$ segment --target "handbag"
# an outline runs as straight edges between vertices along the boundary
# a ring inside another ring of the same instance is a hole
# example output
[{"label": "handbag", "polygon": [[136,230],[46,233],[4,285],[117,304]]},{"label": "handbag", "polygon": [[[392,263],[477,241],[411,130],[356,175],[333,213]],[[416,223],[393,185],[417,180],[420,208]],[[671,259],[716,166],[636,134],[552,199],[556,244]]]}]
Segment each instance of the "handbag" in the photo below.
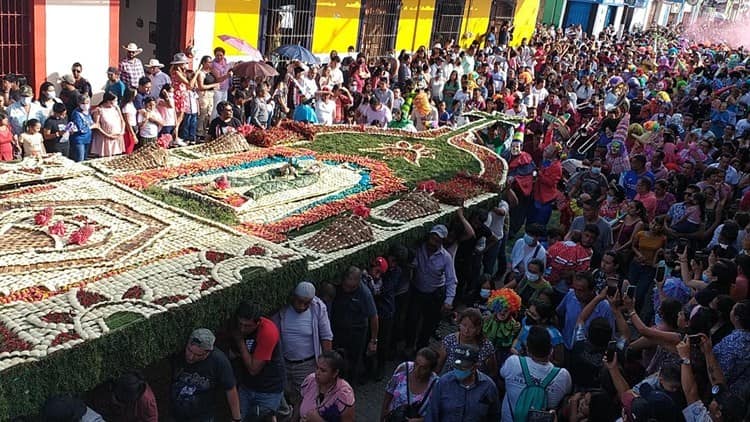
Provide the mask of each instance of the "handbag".
[{"label": "handbag", "polygon": [[405,368],[406,378],[406,390],[407,404],[402,405],[392,410],[386,417],[386,422],[404,422],[411,418],[420,418],[420,411],[424,403],[424,398],[429,397],[430,391],[436,381],[434,380],[430,383],[423,396],[423,400],[415,403],[411,403],[408,375],[409,375],[408,366],[407,364]]}]

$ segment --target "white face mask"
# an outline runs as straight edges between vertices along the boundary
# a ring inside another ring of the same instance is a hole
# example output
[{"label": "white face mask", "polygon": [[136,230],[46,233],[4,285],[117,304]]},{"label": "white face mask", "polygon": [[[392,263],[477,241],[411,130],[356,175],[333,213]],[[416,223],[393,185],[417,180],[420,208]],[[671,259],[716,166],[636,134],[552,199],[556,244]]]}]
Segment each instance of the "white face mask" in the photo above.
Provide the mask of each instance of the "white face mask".
[{"label": "white face mask", "polygon": [[49,91],[48,90],[47,95],[49,99],[53,99],[56,98],[56,92],[54,91]]},{"label": "white face mask", "polygon": [[20,97],[20,100],[19,100],[22,105],[29,105],[31,102],[31,97]]},{"label": "white face mask", "polygon": [[85,113],[87,113],[88,112],[90,108],[90,104],[85,104],[85,103],[80,105],[80,109]]}]

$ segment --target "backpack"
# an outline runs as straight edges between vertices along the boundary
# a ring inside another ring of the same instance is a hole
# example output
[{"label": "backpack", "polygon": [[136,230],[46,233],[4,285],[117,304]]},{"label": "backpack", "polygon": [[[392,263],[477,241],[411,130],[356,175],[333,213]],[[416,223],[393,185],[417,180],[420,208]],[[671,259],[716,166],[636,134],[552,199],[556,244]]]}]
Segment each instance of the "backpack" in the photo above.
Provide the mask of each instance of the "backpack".
[{"label": "backpack", "polygon": [[548,401],[546,388],[548,387],[560,371],[560,368],[554,367],[546,377],[539,383],[535,382],[530,375],[526,359],[526,357],[519,357],[519,359],[526,385],[519,395],[513,407],[512,415],[514,422],[527,422],[528,418],[528,414],[530,410],[538,410],[543,411],[547,410],[547,406]]}]

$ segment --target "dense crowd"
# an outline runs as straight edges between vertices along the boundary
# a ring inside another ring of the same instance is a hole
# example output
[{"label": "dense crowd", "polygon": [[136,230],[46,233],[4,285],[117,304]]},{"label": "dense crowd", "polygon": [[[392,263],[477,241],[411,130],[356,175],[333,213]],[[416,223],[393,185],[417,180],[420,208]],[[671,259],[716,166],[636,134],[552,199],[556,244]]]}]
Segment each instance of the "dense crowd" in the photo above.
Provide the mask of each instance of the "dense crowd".
[{"label": "dense crowd", "polygon": [[[396,244],[374,260],[345,270],[340,279],[300,283],[290,295],[289,303],[272,316],[264,316],[258,303],[242,303],[228,326],[216,333],[196,328],[175,358],[167,406],[176,421],[209,421],[227,405],[232,421],[273,420],[344,421],[354,421],[357,385],[389,377],[381,409],[368,409],[368,420],[397,421],[695,421],[732,422],[746,420],[750,390],[750,307],[747,278],[750,272],[750,124],[747,119],[750,89],[744,49],[683,39],[666,29],[618,35],[609,27],[594,39],[577,28],[538,27],[532,38],[510,48],[512,28],[503,23],[464,49],[452,41],[381,59],[333,52],[323,67],[287,62],[274,82],[236,77],[219,47],[192,72],[183,53],[176,54],[169,76],[154,59],[144,69],[132,44],[119,68],[111,68],[100,111],[89,114],[91,88],[81,76],[79,63],[62,80],[62,93],[45,82],[37,99],[19,76],[5,77],[2,94],[8,119],[0,119],[0,153],[8,160],[6,138],[15,137],[26,153],[63,150],[78,160],[91,154],[112,155],[171,133],[176,143],[209,139],[248,123],[265,129],[288,117],[315,124],[356,123],[421,130],[439,125],[462,125],[466,111],[500,111],[529,119],[515,131],[502,124],[485,129],[477,140],[504,156],[509,168],[507,187],[491,209],[459,210],[450,225],[434,225],[423,242],[411,248]],[[109,404],[92,409],[68,395],[52,397],[42,410],[49,420],[96,420],[98,411],[108,420],[157,421],[155,396],[140,374],[130,372],[113,382]],[[392,374],[384,372],[393,359],[400,363]],[[441,334],[446,319],[456,330]]]}]

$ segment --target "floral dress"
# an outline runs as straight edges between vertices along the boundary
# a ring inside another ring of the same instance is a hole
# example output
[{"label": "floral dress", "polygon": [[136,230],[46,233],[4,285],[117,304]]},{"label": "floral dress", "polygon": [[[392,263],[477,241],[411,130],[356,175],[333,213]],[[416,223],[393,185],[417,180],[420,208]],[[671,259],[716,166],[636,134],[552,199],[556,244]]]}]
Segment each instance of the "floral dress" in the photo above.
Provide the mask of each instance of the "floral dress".
[{"label": "floral dress", "polygon": [[410,390],[409,398],[407,401],[407,374],[412,372],[414,368],[414,362],[409,361],[401,364],[395,369],[394,373],[386,387],[386,392],[393,396],[389,406],[388,411],[392,411],[404,405],[419,403],[419,414],[423,417],[429,403],[429,398],[431,394],[432,388],[439,377],[434,372],[430,375],[430,379],[428,383],[428,387],[422,392],[417,394]]},{"label": "floral dress", "polygon": [[[454,363],[457,358],[455,351],[459,344],[459,333],[455,332],[444,337],[443,342],[443,346],[447,353],[447,357],[443,372],[445,373],[454,369]],[[479,370],[487,374],[488,373],[487,362],[489,358],[493,357],[495,352],[492,344],[488,339],[484,338],[479,349],[479,357],[478,361],[479,365]]]},{"label": "floral dress", "polygon": [[174,95],[174,99],[176,111],[186,113],[190,111],[190,104],[188,92],[188,88],[187,84],[182,81],[175,70],[170,76],[173,83]]}]

